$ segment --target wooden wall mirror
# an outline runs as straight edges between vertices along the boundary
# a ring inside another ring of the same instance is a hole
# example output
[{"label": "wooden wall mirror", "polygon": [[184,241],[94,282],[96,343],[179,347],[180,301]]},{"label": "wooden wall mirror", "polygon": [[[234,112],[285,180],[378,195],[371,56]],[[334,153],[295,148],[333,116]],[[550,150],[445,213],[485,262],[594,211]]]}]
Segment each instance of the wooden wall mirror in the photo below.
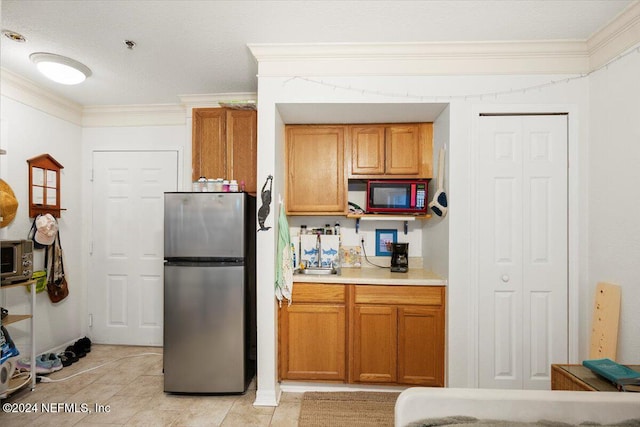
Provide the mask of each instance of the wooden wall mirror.
[{"label": "wooden wall mirror", "polygon": [[27,160],[29,167],[29,216],[33,218],[40,214],[49,213],[59,219],[61,210],[60,203],[60,170],[64,168],[61,164],[48,154],[44,154]]}]

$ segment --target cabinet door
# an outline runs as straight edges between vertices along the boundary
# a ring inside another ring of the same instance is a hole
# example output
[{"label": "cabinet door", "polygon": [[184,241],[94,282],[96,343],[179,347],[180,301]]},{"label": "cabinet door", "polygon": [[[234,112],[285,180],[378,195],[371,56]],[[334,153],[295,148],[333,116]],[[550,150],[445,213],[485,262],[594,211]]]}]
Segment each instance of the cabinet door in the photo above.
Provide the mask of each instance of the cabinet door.
[{"label": "cabinet door", "polygon": [[287,175],[287,213],[295,215],[316,214],[346,214],[347,205],[346,201],[347,185],[345,166],[345,126],[288,126],[286,131]]},{"label": "cabinet door", "polygon": [[280,309],[280,379],[301,380],[325,380],[346,381],[346,320],[344,304],[294,304]]},{"label": "cabinet door", "polygon": [[350,126],[350,151],[351,155],[350,164],[350,177],[358,178],[362,175],[384,174],[385,170],[385,130],[384,126]]},{"label": "cabinet door", "polygon": [[226,175],[226,150],[227,152],[225,125],[226,117],[225,110],[221,108],[199,108],[193,109],[192,138],[192,178],[194,181],[203,176],[209,178],[224,178]]},{"label": "cabinet door", "polygon": [[353,324],[352,357],[350,377],[351,382],[368,383],[397,383],[397,309],[392,306],[355,305],[353,312]]},{"label": "cabinet door", "polygon": [[255,195],[257,190],[256,185],[257,163],[257,115],[256,111],[244,110],[227,110],[226,121],[227,159],[227,172],[225,178],[238,180],[239,185],[242,180],[245,184],[245,191]]},{"label": "cabinet door", "polygon": [[399,125],[397,126],[390,126],[386,128],[385,174],[392,175],[411,175],[420,176],[421,170],[422,147],[420,138],[419,125]]},{"label": "cabinet door", "polygon": [[429,386],[444,386],[444,310],[440,307],[436,308],[416,307],[398,307],[398,383]]}]

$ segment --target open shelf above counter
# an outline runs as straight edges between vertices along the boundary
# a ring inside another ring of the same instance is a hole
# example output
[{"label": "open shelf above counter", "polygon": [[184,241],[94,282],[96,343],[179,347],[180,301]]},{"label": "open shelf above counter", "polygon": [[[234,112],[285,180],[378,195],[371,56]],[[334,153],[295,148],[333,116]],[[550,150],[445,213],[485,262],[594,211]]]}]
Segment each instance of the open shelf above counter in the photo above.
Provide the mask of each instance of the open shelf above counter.
[{"label": "open shelf above counter", "polygon": [[417,219],[422,220],[431,218],[431,214],[419,215],[402,215],[380,214],[358,214],[350,213],[345,216],[348,218],[356,220],[356,224],[355,229],[357,234],[359,230],[359,224],[361,220],[376,221],[400,221],[404,222],[404,229],[403,229],[405,236],[408,232],[408,221],[414,221]]},{"label": "open shelf above counter", "polygon": [[419,215],[401,215],[379,214],[358,214],[350,213],[345,216],[348,218],[364,220],[393,221],[413,221],[417,219],[421,220],[431,218],[431,214]]}]

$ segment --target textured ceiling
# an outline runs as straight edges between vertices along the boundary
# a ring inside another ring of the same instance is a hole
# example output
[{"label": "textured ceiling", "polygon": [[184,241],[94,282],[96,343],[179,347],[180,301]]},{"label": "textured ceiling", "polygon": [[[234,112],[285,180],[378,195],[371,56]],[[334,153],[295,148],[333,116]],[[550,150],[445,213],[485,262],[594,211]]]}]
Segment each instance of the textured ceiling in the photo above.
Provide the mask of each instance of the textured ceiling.
[{"label": "textured ceiling", "polygon": [[[416,42],[465,41],[585,40],[604,26],[631,4],[631,0],[513,1],[219,1],[84,0],[1,0],[1,30],[13,30],[27,38],[27,43],[17,43],[1,36],[1,66],[82,105],[174,104],[179,102],[179,95],[213,94],[235,92],[255,92],[257,88],[257,64],[247,47],[248,43]],[[76,59],[92,69],[93,76],[81,85],[68,87],[49,82],[38,74],[27,56],[36,51],[52,52]],[[134,50],[127,49],[123,42],[126,38],[138,43]]]}]

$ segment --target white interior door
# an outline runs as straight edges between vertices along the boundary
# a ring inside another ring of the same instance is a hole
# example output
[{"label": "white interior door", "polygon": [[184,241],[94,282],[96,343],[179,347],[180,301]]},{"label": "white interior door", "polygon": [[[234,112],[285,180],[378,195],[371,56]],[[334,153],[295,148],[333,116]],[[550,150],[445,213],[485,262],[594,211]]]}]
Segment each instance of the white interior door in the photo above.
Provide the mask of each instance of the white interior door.
[{"label": "white interior door", "polygon": [[568,363],[568,319],[567,148],[567,115],[544,115],[539,116],[486,116],[480,118],[478,157],[478,202],[479,324],[479,386],[485,388],[507,388],[550,389],[550,368],[552,363]]},{"label": "white interior door", "polygon": [[91,337],[96,343],[138,345],[162,345],[163,325],[163,265],[164,191],[177,191],[178,173],[178,153],[174,151],[111,151],[93,153],[93,204],[91,260],[88,289]]}]

